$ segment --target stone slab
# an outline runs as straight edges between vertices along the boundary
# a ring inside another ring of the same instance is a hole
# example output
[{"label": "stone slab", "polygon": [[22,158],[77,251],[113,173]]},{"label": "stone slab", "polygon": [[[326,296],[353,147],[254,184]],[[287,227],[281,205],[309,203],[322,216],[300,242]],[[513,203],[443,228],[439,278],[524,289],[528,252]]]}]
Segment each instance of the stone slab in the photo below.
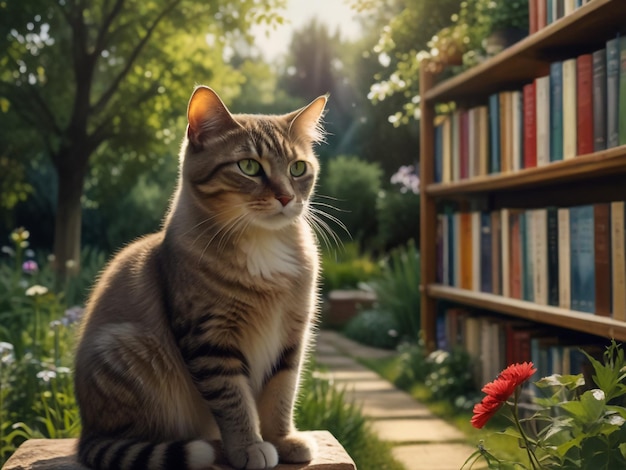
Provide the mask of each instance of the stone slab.
[{"label": "stone slab", "polygon": [[[459,470],[468,458],[476,449],[468,445],[451,443],[441,444],[434,444],[424,444],[400,446],[394,447],[392,451],[395,458],[403,464],[407,470]],[[485,466],[474,465],[473,470],[479,470]]]},{"label": "stone slab", "polygon": [[[87,468],[77,462],[76,457],[77,439],[33,439],[23,443],[2,468],[2,470],[87,470]],[[281,464],[274,468],[280,470],[357,470],[354,462],[335,438],[328,431],[312,431],[307,433],[317,442],[318,450],[316,457],[311,462],[304,464]],[[223,470],[230,470],[230,467],[223,465],[214,465],[206,469]]]},{"label": "stone slab", "polygon": [[420,443],[431,442],[431,443],[456,441],[459,442],[466,440],[466,436],[460,431],[443,420],[435,418],[412,418],[408,419],[381,419],[372,421],[373,428],[381,439],[395,443]]}]

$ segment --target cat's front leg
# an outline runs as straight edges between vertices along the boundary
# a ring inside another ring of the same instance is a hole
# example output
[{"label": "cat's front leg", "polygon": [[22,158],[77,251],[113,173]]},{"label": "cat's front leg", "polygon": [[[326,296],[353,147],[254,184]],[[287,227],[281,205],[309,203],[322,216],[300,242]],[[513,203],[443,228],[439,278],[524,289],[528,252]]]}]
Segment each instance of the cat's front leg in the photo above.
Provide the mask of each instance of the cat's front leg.
[{"label": "cat's front leg", "polygon": [[261,436],[259,418],[246,373],[247,366],[242,355],[233,352],[229,356],[227,348],[204,347],[204,354],[194,357],[190,355],[186,358],[188,367],[197,387],[213,414],[219,427],[226,456],[230,464],[237,469],[256,470],[275,468],[278,463],[277,451],[273,444],[263,441]]},{"label": "cat's front leg", "polygon": [[258,409],[261,422],[261,430],[263,438],[273,443],[277,448],[280,461],[287,463],[299,463],[311,461],[316,451],[316,443],[306,435],[297,431],[293,422],[293,412],[300,371],[301,353],[299,348],[288,351],[284,356],[280,366],[264,387],[258,403]]}]

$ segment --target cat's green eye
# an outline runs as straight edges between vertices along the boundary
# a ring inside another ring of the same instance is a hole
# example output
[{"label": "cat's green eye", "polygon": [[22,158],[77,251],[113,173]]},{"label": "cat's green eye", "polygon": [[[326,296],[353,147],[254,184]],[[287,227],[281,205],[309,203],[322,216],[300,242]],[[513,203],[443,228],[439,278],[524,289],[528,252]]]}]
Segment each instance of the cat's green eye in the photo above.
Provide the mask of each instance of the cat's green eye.
[{"label": "cat's green eye", "polygon": [[306,162],[302,161],[296,161],[296,162],[292,164],[290,168],[290,172],[292,176],[297,177],[301,176],[306,173],[307,166]]},{"label": "cat's green eye", "polygon": [[261,172],[261,166],[259,162],[253,159],[245,159],[238,162],[238,166],[243,173],[249,176],[258,176]]}]

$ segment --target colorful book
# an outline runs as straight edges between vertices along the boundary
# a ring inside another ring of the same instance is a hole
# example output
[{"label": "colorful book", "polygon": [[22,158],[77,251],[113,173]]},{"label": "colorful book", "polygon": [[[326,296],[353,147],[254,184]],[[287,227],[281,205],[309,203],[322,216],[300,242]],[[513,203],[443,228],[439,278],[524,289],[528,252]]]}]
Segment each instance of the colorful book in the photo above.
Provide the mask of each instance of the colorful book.
[{"label": "colorful book", "polygon": [[522,285],[523,299],[527,301],[534,302],[534,273],[535,267],[533,231],[534,231],[534,217],[533,219],[534,210],[529,210],[520,214],[520,228],[522,252]]},{"label": "colorful book", "polygon": [[477,143],[476,114],[476,108],[472,108],[467,111],[468,117],[468,143],[467,141],[468,149],[468,178],[473,178],[478,175],[478,163],[477,152],[478,154]]},{"label": "colorful book", "polygon": [[601,203],[593,205],[594,217],[594,235],[593,233],[594,247],[595,293],[595,311],[596,315],[607,316],[611,316],[611,263],[610,220],[610,204],[606,203]]},{"label": "colorful book", "polygon": [[504,173],[512,171],[512,146],[511,99],[511,92],[506,91],[499,94],[500,118],[500,171]]},{"label": "colorful book", "polygon": [[551,207],[546,210],[547,224],[547,272],[548,304],[552,306],[559,306],[559,248],[558,243],[559,239],[558,228],[558,209],[555,207]]},{"label": "colorful book", "polygon": [[619,38],[615,38],[606,42],[607,64],[607,118],[606,122],[607,130],[607,148],[612,148],[619,145],[619,107],[620,69],[620,49]]},{"label": "colorful book", "polygon": [[523,86],[523,108],[524,114],[523,123],[524,129],[523,136],[524,140],[523,145],[524,159],[523,168],[531,168],[537,166],[537,153],[536,130],[536,93],[535,82]]},{"label": "colorful book", "polygon": [[513,171],[517,171],[523,168],[523,102],[522,91],[515,91],[511,92],[511,126],[512,130],[511,135],[512,142],[511,146],[512,154],[512,167]]},{"label": "colorful book", "polygon": [[550,124],[551,120],[550,115],[550,76],[539,77],[535,80],[536,88],[536,118],[537,166],[543,166],[550,163]]},{"label": "colorful book", "polygon": [[550,147],[550,161],[557,161],[563,159],[563,118],[564,114],[563,79],[563,62],[553,62],[550,66],[550,129],[549,133]]},{"label": "colorful book", "polygon": [[451,146],[452,177],[452,181],[459,181],[461,177],[461,157],[460,153],[461,137],[461,126],[460,111],[454,111],[451,116],[452,120],[451,135],[452,133]]},{"label": "colorful book", "polygon": [[451,128],[452,124],[450,115],[446,115],[442,125],[442,182],[446,183],[452,181],[452,159],[451,148],[452,132]]},{"label": "colorful book", "polygon": [[493,254],[492,249],[493,244],[492,229],[492,218],[490,212],[482,212],[480,215],[480,259],[479,263],[480,267],[480,291],[488,293],[493,293],[493,288],[492,258]]},{"label": "colorful book", "polygon": [[443,145],[442,138],[443,133],[442,130],[442,126],[443,125],[439,124],[434,127],[434,168],[434,182],[438,183],[442,181],[443,162],[443,158],[442,145]]},{"label": "colorful book", "polygon": [[594,245],[594,210],[592,205],[571,207],[570,212],[571,274],[571,302],[573,310],[590,313],[595,313],[595,268]]},{"label": "colorful book", "polygon": [[625,217],[625,205],[624,201],[611,202],[611,237],[612,299],[612,313],[615,320],[626,321],[626,266]]},{"label": "colorful book", "polygon": [[593,56],[590,54],[583,54],[576,59],[577,69],[577,115],[577,155],[591,154],[594,150],[593,104],[592,100],[593,94]]},{"label": "colorful book", "polygon": [[473,252],[472,214],[468,212],[462,212],[460,215],[460,225],[459,229],[460,239],[460,249],[459,253],[460,261],[460,288],[471,290],[472,288],[472,274],[473,270],[472,266]]},{"label": "colorful book", "polygon": [[570,208],[560,208],[557,210],[558,226],[558,247],[559,269],[558,273],[559,281],[559,304],[560,308],[571,309],[571,250],[570,235],[571,231],[570,226]]},{"label": "colorful book", "polygon": [[531,230],[533,241],[531,249],[533,281],[533,291],[534,302],[539,304],[548,305],[548,226],[547,215],[548,213],[546,209],[537,209],[530,212],[532,220]]},{"label": "colorful book", "polygon": [[501,294],[505,297],[511,297],[511,273],[510,264],[511,260],[510,237],[511,230],[510,227],[510,216],[509,209],[504,208],[500,210],[501,246],[501,267],[500,271],[501,281]]},{"label": "colorful book", "polygon": [[500,115],[499,111],[500,107],[498,93],[489,96],[489,102],[488,106],[489,110],[489,126],[490,148],[490,173],[497,173],[501,172],[500,163]]},{"label": "colorful book", "polygon": [[480,106],[475,109],[477,141],[477,153],[476,157],[478,161],[478,170],[477,175],[483,176],[489,174],[489,119],[487,106]]},{"label": "colorful book", "polygon": [[537,4],[538,0],[529,0],[528,4],[529,14],[529,34],[532,34],[538,31],[537,22]]},{"label": "colorful book", "polygon": [[469,116],[467,110],[461,110],[459,113],[459,147],[460,169],[460,178],[465,179],[469,178],[469,169],[470,165],[469,160]]},{"label": "colorful book", "polygon": [[491,248],[492,252],[491,257],[491,273],[492,293],[496,295],[502,295],[501,273],[502,251],[501,242],[502,238],[501,231],[501,211],[493,211],[491,214]]},{"label": "colorful book", "polygon": [[544,0],[537,0],[537,29],[539,30],[543,28],[547,25],[547,2]]},{"label": "colorful book", "polygon": [[510,278],[509,276],[510,284],[509,290],[511,298],[522,299],[523,297],[522,286],[522,246],[520,224],[520,220],[522,213],[519,211],[510,210],[509,215],[509,233],[510,253],[509,262]]},{"label": "colorful book", "polygon": [[563,62],[563,151],[564,159],[574,158],[577,153],[577,63],[576,59],[570,59]]},{"label": "colorful book", "polygon": [[593,124],[594,146],[594,151],[600,151],[606,149],[606,116],[607,98],[606,93],[607,87],[606,64],[606,49],[601,49],[593,53],[593,95],[592,99],[593,107]]},{"label": "colorful book", "polygon": [[481,268],[482,270],[481,261],[481,213],[478,211],[471,212],[472,247],[471,268],[472,273],[471,284],[471,289],[477,292],[481,290]]},{"label": "colorful book", "polygon": [[626,145],[626,36],[622,36],[619,41],[620,53],[620,67],[619,90],[618,120],[619,136],[619,145]]}]

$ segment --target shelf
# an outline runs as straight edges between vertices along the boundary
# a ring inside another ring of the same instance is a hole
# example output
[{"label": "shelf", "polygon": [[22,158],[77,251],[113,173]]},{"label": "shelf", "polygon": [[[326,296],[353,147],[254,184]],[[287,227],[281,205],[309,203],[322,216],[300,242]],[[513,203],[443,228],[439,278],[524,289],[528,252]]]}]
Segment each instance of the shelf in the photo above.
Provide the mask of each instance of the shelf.
[{"label": "shelf", "polygon": [[626,341],[626,322],[618,321],[611,318],[554,307],[495,295],[436,284],[429,284],[426,289],[426,294],[433,298],[452,301],[475,307],[493,311],[540,323],[554,325],[561,328],[565,326],[569,329],[609,338],[613,338],[619,341]]},{"label": "shelf", "polygon": [[626,0],[593,0],[578,9],[508,48],[499,54],[463,73],[432,87],[422,97],[423,101],[440,102],[468,99],[472,100],[479,96],[486,96],[500,90],[530,82],[535,78],[547,74],[550,62],[571,57],[582,50],[588,52],[603,47],[608,37],[616,33],[626,25]]},{"label": "shelf", "polygon": [[435,183],[427,185],[425,190],[428,195],[435,197],[457,196],[471,194],[485,193],[495,191],[511,191],[552,184],[556,182],[561,183],[579,180],[589,180],[593,178],[624,173],[626,179],[626,145],[590,154],[579,156],[571,159],[553,162],[546,166],[530,168],[514,172],[493,174],[449,183]]}]

